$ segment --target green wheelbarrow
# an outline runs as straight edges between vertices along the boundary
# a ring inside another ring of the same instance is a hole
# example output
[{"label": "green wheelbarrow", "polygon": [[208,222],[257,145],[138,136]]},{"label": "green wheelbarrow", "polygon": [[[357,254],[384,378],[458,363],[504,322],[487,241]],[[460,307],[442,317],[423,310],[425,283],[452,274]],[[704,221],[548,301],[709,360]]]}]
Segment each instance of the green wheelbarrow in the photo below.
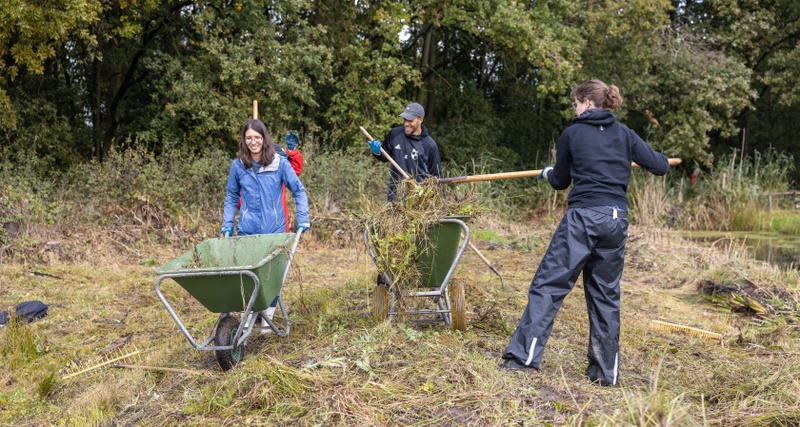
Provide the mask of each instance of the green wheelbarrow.
[{"label": "green wheelbarrow", "polygon": [[[433,304],[433,308],[409,309],[403,312],[410,315],[433,315],[455,330],[466,331],[466,307],[463,283],[456,281],[450,283],[452,276],[469,242],[470,233],[466,224],[458,218],[447,217],[436,222],[428,233],[427,240],[430,244],[423,247],[419,252],[416,259],[421,273],[421,281],[414,290],[404,290],[403,297],[428,298]],[[371,228],[367,227],[364,231],[363,239],[370,256],[380,272],[381,280],[376,284],[372,297],[372,312],[374,320],[379,322],[397,315],[397,298],[389,291],[393,280],[391,272],[382,271],[381,263],[375,249]]]},{"label": "green wheelbarrow", "polygon": [[[254,330],[270,330],[280,337],[286,337],[290,330],[289,318],[281,294],[301,233],[293,233],[268,234],[208,239],[187,252],[156,269],[155,273],[159,275],[155,283],[156,294],[189,342],[195,349],[203,351],[215,351],[217,360],[224,372],[241,361],[244,356],[246,341]],[[211,312],[220,314],[214,333],[201,343],[194,338],[161,291],[163,279],[172,279]],[[264,315],[268,326],[255,326],[258,312],[267,309],[276,298],[282,314],[283,328]]]}]

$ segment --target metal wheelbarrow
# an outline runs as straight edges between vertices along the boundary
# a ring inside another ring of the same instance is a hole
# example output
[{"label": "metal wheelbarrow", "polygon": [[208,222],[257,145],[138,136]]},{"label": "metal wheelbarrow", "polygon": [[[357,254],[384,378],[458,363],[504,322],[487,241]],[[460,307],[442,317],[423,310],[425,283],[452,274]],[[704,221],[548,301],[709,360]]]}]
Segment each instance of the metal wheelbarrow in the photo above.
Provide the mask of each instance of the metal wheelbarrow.
[{"label": "metal wheelbarrow", "polygon": [[[470,233],[466,224],[458,218],[446,217],[437,222],[428,233],[428,244],[421,249],[416,259],[421,273],[420,284],[413,290],[403,290],[403,297],[430,298],[436,307],[410,310],[404,310],[407,315],[435,315],[454,330],[466,331],[466,309],[463,283],[455,281],[450,285],[450,280],[469,242]],[[382,271],[382,267],[375,249],[375,243],[372,238],[372,229],[365,227],[363,239],[370,256],[379,270],[384,282],[376,284],[372,297],[373,318],[379,322],[398,314],[396,296],[389,291],[393,279],[391,272]]]},{"label": "metal wheelbarrow", "polygon": [[[208,239],[176,258],[156,269],[155,273],[159,275],[155,283],[156,294],[187,339],[195,349],[203,351],[215,351],[217,360],[224,372],[243,360],[246,341],[254,330],[271,330],[280,337],[286,337],[290,330],[289,318],[281,294],[301,233],[268,234]],[[220,314],[214,333],[201,343],[194,338],[160,289],[163,279],[172,279],[211,312]],[[263,317],[269,326],[255,326],[257,313],[268,308],[276,298],[282,314],[283,327],[279,327],[273,320]]]}]

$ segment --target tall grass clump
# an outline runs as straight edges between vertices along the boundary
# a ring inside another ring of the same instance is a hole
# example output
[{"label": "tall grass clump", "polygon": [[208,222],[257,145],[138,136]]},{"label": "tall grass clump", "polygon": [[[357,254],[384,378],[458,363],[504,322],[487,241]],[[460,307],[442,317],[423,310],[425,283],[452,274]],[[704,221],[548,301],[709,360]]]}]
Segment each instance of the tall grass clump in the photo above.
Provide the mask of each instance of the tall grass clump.
[{"label": "tall grass clump", "polygon": [[653,426],[698,426],[702,425],[691,417],[687,412],[684,394],[674,397],[658,391],[645,394],[639,393],[621,388],[624,400],[624,405],[612,415],[603,417],[603,425],[610,426],[638,426],[642,427]]},{"label": "tall grass clump", "polygon": [[0,329],[0,358],[2,361],[3,370],[13,369],[18,368],[36,357],[37,353],[37,348],[34,335],[26,322],[19,319],[15,315],[10,315],[7,323],[4,327]]},{"label": "tall grass clump", "polygon": [[667,177],[659,177],[642,170],[634,169],[628,189],[629,207],[631,214],[631,222],[643,226],[662,226],[669,222],[674,198],[673,194],[670,190]]},{"label": "tall grass clump", "polygon": [[91,161],[75,165],[63,171],[42,165],[40,160],[33,158],[14,159],[0,162],[0,169],[4,177],[0,186],[0,241],[6,253],[14,253],[16,249],[36,244],[29,240],[48,238],[43,236],[59,230],[63,232],[80,228],[112,227],[132,225],[158,229],[170,228],[197,229],[205,225],[218,222],[223,204],[224,189],[232,157],[221,151],[214,151],[199,155],[181,151],[168,151],[159,155],[140,149],[129,148],[121,151],[112,151],[104,162]]},{"label": "tall grass clump", "polygon": [[773,216],[770,223],[770,230],[782,233],[788,235],[800,235],[800,215],[794,212],[790,212],[785,215]]},{"label": "tall grass clump", "polygon": [[791,175],[794,169],[794,161],[792,156],[769,148],[765,153],[756,152],[751,156],[742,156],[735,150],[729,155],[721,156],[707,173],[701,173],[698,182],[684,191],[684,204],[677,214],[677,225],[682,228],[696,230],[743,231],[769,228],[769,219],[763,212],[766,205],[764,193],[785,191],[789,188]]}]

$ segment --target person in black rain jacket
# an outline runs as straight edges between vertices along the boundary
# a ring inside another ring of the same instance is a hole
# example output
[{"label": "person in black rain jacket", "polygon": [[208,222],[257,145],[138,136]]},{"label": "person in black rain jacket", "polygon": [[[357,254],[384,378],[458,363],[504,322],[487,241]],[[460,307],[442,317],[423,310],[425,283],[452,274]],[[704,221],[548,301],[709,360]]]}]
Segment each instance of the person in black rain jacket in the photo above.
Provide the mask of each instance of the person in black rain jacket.
[{"label": "person in black rain jacket", "polygon": [[578,277],[582,273],[589,320],[588,366],[585,373],[589,380],[605,386],[617,385],[619,368],[620,288],[628,226],[627,213],[628,200],[626,195],[631,173],[631,161],[657,176],[666,174],[669,165],[665,156],[656,152],[633,131],[618,122],[610,110],[620,106],[623,102],[618,88],[598,80],[590,80],[576,87],[572,92],[576,116],[557,141],[555,166],[543,168],[539,178],[546,179],[555,190],[562,190],[573,184],[568,197],[568,209],[557,228],[529,288],[528,304],[510,341],[502,356],[504,369],[538,369],[557,313],[565,297],[573,287]]},{"label": "person in black rain jacket", "polygon": [[[441,177],[441,158],[437,145],[428,133],[428,129],[422,124],[425,114],[423,107],[417,103],[410,103],[400,115],[404,120],[404,125],[392,128],[383,141],[373,140],[369,142],[372,154],[377,159],[383,162],[389,162],[381,153],[381,148],[410,176],[415,178],[418,183],[427,178],[433,177],[437,178]],[[392,166],[388,188],[387,197],[389,201],[394,201],[396,184],[403,176]]]}]

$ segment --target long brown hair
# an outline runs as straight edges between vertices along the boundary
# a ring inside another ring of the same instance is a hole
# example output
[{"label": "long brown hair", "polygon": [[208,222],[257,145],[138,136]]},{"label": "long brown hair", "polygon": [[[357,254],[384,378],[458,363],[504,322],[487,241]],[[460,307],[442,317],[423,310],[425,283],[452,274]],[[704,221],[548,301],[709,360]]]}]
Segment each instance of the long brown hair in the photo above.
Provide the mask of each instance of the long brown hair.
[{"label": "long brown hair", "polygon": [[262,136],[262,148],[260,158],[263,167],[271,164],[276,154],[274,144],[264,123],[259,120],[249,120],[243,127],[241,132],[238,157],[245,167],[245,169],[253,167],[249,148],[246,143],[245,133],[250,129],[254,130]]},{"label": "long brown hair", "polygon": [[616,85],[608,85],[600,80],[595,79],[584,82],[571,91],[572,97],[582,103],[586,99],[591,100],[596,107],[610,110],[618,107],[624,102]]}]

